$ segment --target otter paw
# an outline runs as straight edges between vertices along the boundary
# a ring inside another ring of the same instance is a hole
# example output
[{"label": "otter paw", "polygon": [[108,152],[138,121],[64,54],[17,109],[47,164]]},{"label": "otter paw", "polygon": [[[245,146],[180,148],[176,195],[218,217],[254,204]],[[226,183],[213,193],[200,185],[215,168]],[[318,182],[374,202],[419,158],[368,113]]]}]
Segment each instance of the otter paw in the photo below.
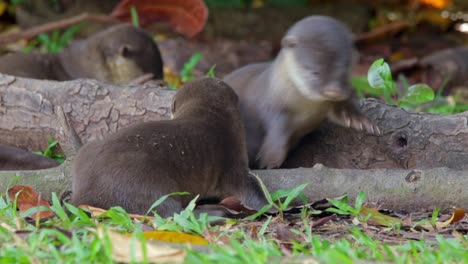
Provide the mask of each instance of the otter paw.
[{"label": "otter paw", "polygon": [[256,158],[258,166],[262,169],[264,168],[269,169],[278,168],[284,161],[286,156],[286,152],[284,147],[280,147],[268,144],[263,144],[258,153]]},{"label": "otter paw", "polygon": [[350,121],[347,121],[348,127],[361,131],[365,131],[370,134],[375,135],[381,135],[381,131],[377,125],[372,121],[370,120],[365,116],[361,114],[357,115],[350,115]]}]

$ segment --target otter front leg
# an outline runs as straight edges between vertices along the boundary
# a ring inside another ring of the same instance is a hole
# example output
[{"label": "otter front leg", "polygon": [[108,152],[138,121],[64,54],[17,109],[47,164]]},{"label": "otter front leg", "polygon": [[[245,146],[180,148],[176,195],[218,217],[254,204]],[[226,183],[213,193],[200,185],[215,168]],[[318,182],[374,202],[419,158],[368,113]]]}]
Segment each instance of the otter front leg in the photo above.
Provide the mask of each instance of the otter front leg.
[{"label": "otter front leg", "polygon": [[262,143],[256,157],[258,164],[260,168],[268,168],[266,169],[278,168],[284,161],[288,152],[288,143],[291,136],[292,132],[287,126],[287,119],[286,114],[282,113],[273,118],[270,118],[267,122],[265,129],[266,133]]},{"label": "otter front leg", "polygon": [[370,120],[364,115],[360,112],[359,108],[356,103],[351,100],[347,100],[347,101],[336,103],[332,108],[328,114],[328,119],[334,123],[345,127],[349,127],[360,131],[364,130],[371,134],[376,135],[380,135],[381,133],[380,129]]}]

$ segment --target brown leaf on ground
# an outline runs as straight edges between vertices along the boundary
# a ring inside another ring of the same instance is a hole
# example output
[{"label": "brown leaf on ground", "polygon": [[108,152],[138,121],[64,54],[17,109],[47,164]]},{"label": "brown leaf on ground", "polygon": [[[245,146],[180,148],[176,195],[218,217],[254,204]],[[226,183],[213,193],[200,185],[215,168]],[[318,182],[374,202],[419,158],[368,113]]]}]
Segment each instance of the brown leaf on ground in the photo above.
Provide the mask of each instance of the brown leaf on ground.
[{"label": "brown leaf on ground", "polygon": [[141,25],[146,25],[158,21],[168,22],[174,29],[176,31],[188,37],[192,37],[199,33],[204,28],[208,15],[208,9],[203,0],[123,0],[114,9],[111,15],[113,17],[120,20],[130,22],[131,20],[131,14],[130,10],[132,6],[136,7]]},{"label": "brown leaf on ground", "polygon": [[299,241],[303,240],[300,236],[296,234],[291,231],[289,225],[285,224],[278,224],[276,227],[276,239],[280,240],[278,241],[286,242]]},{"label": "brown leaf on ground", "polygon": [[452,216],[447,220],[443,222],[437,222],[436,224],[438,228],[441,228],[449,226],[450,224],[458,222],[464,218],[466,214],[464,209],[460,208],[454,208],[452,214]]},{"label": "brown leaf on ground", "polygon": [[229,196],[222,200],[219,204],[227,208],[236,212],[244,212],[248,214],[252,214],[256,212],[257,211],[247,209],[242,205],[240,200],[237,198],[233,196]]},{"label": "brown leaf on ground", "polygon": [[144,232],[143,235],[146,239],[153,240],[168,242],[177,243],[187,243],[197,245],[205,245],[209,244],[208,240],[202,237],[185,233],[172,231],[162,231],[156,230],[158,231],[152,231]]},{"label": "brown leaf on ground", "polygon": [[365,217],[370,216],[367,223],[371,224],[384,226],[388,227],[393,226],[397,224],[402,224],[402,221],[398,218],[386,215],[381,213],[376,209],[363,207],[360,212],[359,211],[360,216]]},{"label": "brown leaf on ground", "polygon": [[[23,213],[29,209],[35,207],[42,206],[51,207],[48,201],[40,197],[32,188],[27,186],[18,185],[12,187],[8,190],[8,194],[11,201],[15,200],[16,195],[18,195],[17,200],[17,206],[19,211]],[[41,219],[49,218],[55,215],[53,211],[38,211],[38,213],[35,213],[30,216],[31,218],[35,219],[38,217]]]},{"label": "brown leaf on ground", "polygon": [[[114,261],[127,263],[132,262],[141,262],[145,261],[143,253],[143,245],[139,239],[134,239],[124,234],[121,234],[110,230],[106,232],[112,245],[112,256]],[[146,243],[146,261],[150,263],[183,263],[186,253],[184,249],[178,249],[167,246],[163,246]],[[104,230],[100,227],[97,232],[101,238],[104,237]]]}]

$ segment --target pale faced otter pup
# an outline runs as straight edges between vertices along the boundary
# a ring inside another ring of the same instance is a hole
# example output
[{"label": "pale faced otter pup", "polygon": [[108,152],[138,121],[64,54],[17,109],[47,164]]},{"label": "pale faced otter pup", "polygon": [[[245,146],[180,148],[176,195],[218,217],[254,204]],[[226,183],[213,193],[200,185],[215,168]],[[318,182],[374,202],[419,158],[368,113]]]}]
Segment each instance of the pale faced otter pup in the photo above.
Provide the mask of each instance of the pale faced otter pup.
[{"label": "pale faced otter pup", "polygon": [[75,205],[85,204],[105,208],[119,205],[131,213],[144,214],[159,197],[169,193],[187,191],[190,195],[172,196],[155,209],[160,215],[166,217],[181,210],[197,193],[202,197],[226,197],[232,195],[238,197],[245,206],[257,210],[267,203],[256,179],[249,174],[247,154],[242,124],[238,107],[238,98],[234,91],[222,81],[212,78],[202,78],[186,84],[177,91],[172,104],[173,120],[147,122],[122,129],[100,142],[92,142],[82,147],[75,159],[72,168],[73,183],[71,203]]},{"label": "pale faced otter pup", "polygon": [[245,128],[250,167],[271,168],[279,167],[285,159],[288,151],[296,145],[301,138],[313,130],[326,118],[345,126],[374,133],[379,133],[378,128],[371,123],[365,116],[361,114],[357,105],[357,99],[349,82],[352,63],[353,43],[351,31],[342,23],[332,18],[324,16],[311,16],[301,20],[291,27],[282,40],[282,48],[273,62],[248,65],[233,72],[223,79],[235,90],[239,97],[241,113]]},{"label": "pale faced otter pup", "polygon": [[163,79],[163,64],[159,50],[152,38],[142,30],[128,24],[121,24],[109,28],[94,35],[87,39],[74,42],[57,54],[48,54],[34,53],[30,54],[16,53],[8,54],[0,57],[0,72],[21,77],[64,81],[82,78],[89,78],[116,84],[125,84],[147,73],[151,73],[155,79]]}]

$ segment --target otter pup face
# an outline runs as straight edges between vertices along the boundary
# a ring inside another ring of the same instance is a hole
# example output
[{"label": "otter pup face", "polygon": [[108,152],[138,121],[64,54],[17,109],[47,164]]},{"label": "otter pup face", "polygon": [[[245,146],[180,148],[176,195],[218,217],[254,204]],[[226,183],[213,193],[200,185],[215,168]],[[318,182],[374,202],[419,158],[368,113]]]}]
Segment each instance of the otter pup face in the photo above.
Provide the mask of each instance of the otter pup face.
[{"label": "otter pup face", "polygon": [[96,37],[99,41],[98,45],[104,59],[105,67],[109,70],[109,74],[108,78],[115,84],[125,84],[147,73],[151,73],[155,79],[163,79],[162,62],[159,50],[151,37],[141,30],[130,25],[125,24],[114,28],[107,32],[103,32],[101,36],[97,35]]},{"label": "otter pup face", "polygon": [[[300,21],[294,25],[282,40],[282,52],[284,55],[289,75],[291,79],[301,94],[308,98],[316,100],[335,101],[344,101],[350,97],[352,89],[349,83],[353,52],[353,44],[350,31],[341,23],[333,19],[317,16],[319,17],[310,17]],[[323,26],[325,22],[328,26]]]}]

